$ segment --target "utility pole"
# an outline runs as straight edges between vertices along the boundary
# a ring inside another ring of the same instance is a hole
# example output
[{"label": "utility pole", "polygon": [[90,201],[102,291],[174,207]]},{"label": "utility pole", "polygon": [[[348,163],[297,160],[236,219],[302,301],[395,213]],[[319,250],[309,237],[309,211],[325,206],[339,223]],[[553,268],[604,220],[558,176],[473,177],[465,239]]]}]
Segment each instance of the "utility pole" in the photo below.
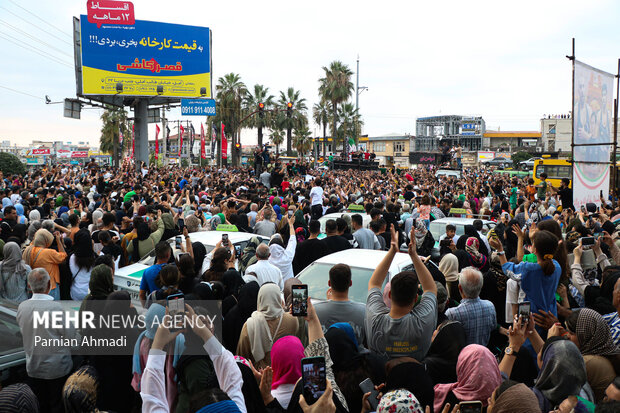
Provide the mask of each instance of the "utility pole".
[{"label": "utility pole", "polygon": [[162,163],[163,167],[167,165],[166,152],[167,137],[166,120],[165,114],[166,108],[162,106],[162,119],[161,117],[162,125],[162,138],[163,145],[159,145],[159,147],[164,150],[161,150],[159,156],[161,156]]}]

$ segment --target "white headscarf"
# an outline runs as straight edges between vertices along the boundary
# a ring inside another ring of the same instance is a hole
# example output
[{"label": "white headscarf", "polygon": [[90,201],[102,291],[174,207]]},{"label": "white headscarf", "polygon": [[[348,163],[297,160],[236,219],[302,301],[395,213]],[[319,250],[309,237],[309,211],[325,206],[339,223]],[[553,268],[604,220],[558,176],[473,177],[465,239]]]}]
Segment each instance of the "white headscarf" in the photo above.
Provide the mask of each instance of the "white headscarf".
[{"label": "white headscarf", "polygon": [[280,324],[284,314],[282,304],[281,291],[278,285],[271,283],[263,285],[259,291],[257,299],[257,309],[246,322],[248,337],[250,341],[253,359],[258,362],[264,358],[266,353],[270,351],[273,344],[273,338],[267,320],[280,319]]},{"label": "white headscarf", "polygon": [[443,274],[447,282],[454,282],[458,281],[458,259],[455,255],[450,253],[445,255],[441,260],[439,264],[439,269]]}]

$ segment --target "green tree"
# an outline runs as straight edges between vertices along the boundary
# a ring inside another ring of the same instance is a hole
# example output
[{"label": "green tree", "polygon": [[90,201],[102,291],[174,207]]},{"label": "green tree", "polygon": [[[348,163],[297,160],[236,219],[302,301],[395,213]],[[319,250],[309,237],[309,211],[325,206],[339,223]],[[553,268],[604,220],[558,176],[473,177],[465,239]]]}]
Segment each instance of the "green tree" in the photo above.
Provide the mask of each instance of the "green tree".
[{"label": "green tree", "polygon": [[[216,111],[217,115],[214,120],[217,125],[224,124],[224,131],[230,146],[234,148],[238,132],[241,127],[241,120],[243,116],[242,105],[248,93],[246,86],[241,80],[240,75],[233,73],[229,73],[224,76],[219,78],[216,87]],[[232,156],[233,165],[237,165],[238,155],[233,149]]]},{"label": "green tree", "polygon": [[5,177],[9,177],[16,174],[19,175],[25,175],[26,169],[24,165],[17,156],[7,152],[0,152],[0,169]]},{"label": "green tree", "polygon": [[[119,165],[119,156],[123,153],[125,148],[131,147],[131,123],[128,119],[126,109],[106,104],[106,108],[101,116],[102,124],[100,139],[100,151],[107,152],[112,154],[114,167]],[[119,132],[122,132],[124,137],[123,141],[122,148],[119,148],[120,142]]]},{"label": "green tree", "polygon": [[[276,121],[282,128],[287,130],[287,136],[286,140],[287,150],[287,155],[291,157],[292,141],[292,130],[301,126],[304,121],[307,125],[307,118],[305,112],[307,111],[306,100],[300,96],[301,92],[291,87],[289,87],[286,92],[281,91],[278,103],[280,110],[276,119]],[[286,110],[288,101],[292,103],[292,110],[293,112],[291,118],[286,117]]]},{"label": "green tree", "polygon": [[351,80],[353,73],[348,66],[340,61],[332,61],[328,67],[323,67],[325,77],[319,79],[319,94],[323,101],[330,102],[332,111],[332,137],[334,140],[334,152],[336,148],[336,143],[335,138],[337,133],[338,105],[342,104],[350,98],[354,90],[354,86]]},{"label": "green tree", "polygon": [[337,131],[337,136],[344,142],[348,142],[348,138],[353,138],[356,142],[359,135],[359,130],[363,124],[363,123],[357,109],[355,109],[354,104],[347,102],[340,107],[338,111],[338,116],[337,120],[340,124]]},{"label": "green tree", "polygon": [[258,109],[259,103],[263,103],[265,112],[263,118],[260,117],[258,112],[251,116],[244,122],[246,126],[258,129],[258,146],[262,148],[263,140],[263,128],[268,127],[270,120],[272,116],[270,111],[273,107],[274,103],[274,96],[269,94],[269,89],[259,84],[255,84],[253,93],[247,93],[247,94],[244,100],[244,108],[245,116],[247,116]]},{"label": "green tree", "polygon": [[310,130],[308,129],[307,125],[303,125],[295,129],[294,134],[294,146],[297,151],[299,156],[303,158],[308,151],[313,148],[313,141]]},{"label": "green tree", "polygon": [[279,154],[279,147],[284,141],[284,132],[282,128],[277,125],[275,125],[271,133],[271,143],[276,146],[276,158]]},{"label": "green tree", "polygon": [[326,101],[322,100],[313,106],[313,119],[316,124],[322,126],[323,130],[323,157],[326,158],[326,133],[327,127],[329,123],[329,108]]}]

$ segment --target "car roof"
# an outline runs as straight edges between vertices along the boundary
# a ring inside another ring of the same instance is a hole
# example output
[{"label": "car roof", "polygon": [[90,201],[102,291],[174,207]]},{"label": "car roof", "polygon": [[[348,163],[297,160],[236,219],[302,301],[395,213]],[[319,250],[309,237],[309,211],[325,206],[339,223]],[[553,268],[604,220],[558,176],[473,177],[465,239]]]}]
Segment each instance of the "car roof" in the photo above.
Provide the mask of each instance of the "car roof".
[{"label": "car roof", "polygon": [[[432,223],[437,223],[456,224],[471,225],[477,219],[473,218],[467,218],[452,217],[448,217],[444,218],[437,219],[431,222]],[[487,220],[480,220],[485,224],[490,223],[494,223],[493,221]]]},{"label": "car roof", "polygon": [[[202,231],[196,232],[189,233],[190,239],[193,242],[200,242],[206,245],[214,245],[222,239],[222,234],[228,234],[229,240],[234,243],[242,241],[247,241],[256,236],[260,239],[265,239],[265,237],[256,234],[241,232],[212,231],[211,231]],[[173,237],[171,240],[175,239]]]},{"label": "car roof", "polygon": [[[333,265],[343,263],[352,267],[365,268],[376,268],[378,263],[384,258],[388,251],[361,249],[354,249],[352,248],[330,254],[316,260],[315,263],[328,264]],[[391,270],[403,264],[411,263],[411,259],[408,254],[398,252],[395,255],[389,270]]]},{"label": "car roof", "polygon": [[367,216],[369,216],[366,212],[356,211],[350,211],[346,210],[348,211],[338,212],[323,215],[319,220],[323,220],[339,218],[344,214],[351,215],[358,214],[362,216],[363,218]]}]

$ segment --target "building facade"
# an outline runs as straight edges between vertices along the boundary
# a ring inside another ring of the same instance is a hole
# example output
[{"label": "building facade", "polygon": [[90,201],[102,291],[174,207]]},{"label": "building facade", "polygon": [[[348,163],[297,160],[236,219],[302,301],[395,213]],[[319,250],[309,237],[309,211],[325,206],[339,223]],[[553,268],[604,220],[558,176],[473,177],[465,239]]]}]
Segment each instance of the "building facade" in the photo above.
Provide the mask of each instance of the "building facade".
[{"label": "building facade", "polygon": [[475,151],[483,149],[483,136],[486,130],[485,122],[482,117],[454,115],[424,117],[416,119],[415,151],[425,151],[429,152],[438,151],[446,141],[450,147],[460,143],[466,151]]},{"label": "building facade", "polygon": [[524,150],[531,149],[535,150],[539,145],[541,138],[541,132],[535,131],[486,131],[483,136],[484,149],[512,152],[524,149]]},{"label": "building facade", "polygon": [[376,154],[376,159],[380,165],[390,166],[409,167],[409,153],[412,147],[412,136],[408,135],[389,135],[385,136],[368,137],[368,151]]},{"label": "building facade", "polygon": [[572,134],[572,119],[571,115],[549,115],[541,119],[541,145],[544,151],[553,152],[561,151],[562,152],[571,152]]}]

